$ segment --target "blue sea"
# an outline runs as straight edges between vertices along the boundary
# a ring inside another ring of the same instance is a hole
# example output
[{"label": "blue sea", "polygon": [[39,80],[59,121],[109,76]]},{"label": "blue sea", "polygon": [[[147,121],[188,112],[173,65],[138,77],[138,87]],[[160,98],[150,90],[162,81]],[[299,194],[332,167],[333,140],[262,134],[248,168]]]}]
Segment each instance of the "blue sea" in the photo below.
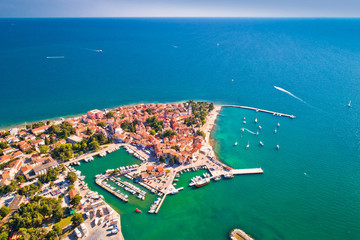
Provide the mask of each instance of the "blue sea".
[{"label": "blue sea", "polygon": [[[264,175],[238,176],[229,181],[212,183],[198,190],[185,190],[167,199],[158,215],[134,215],[132,207],[115,206],[122,214],[122,227],[126,239],[168,239],[170,233],[173,239],[226,239],[231,228],[241,228],[258,239],[360,239],[360,115],[360,19],[197,19],[123,19],[0,19],[0,78],[1,84],[0,127],[46,119],[80,114],[96,108],[101,109],[134,103],[175,102],[192,99],[210,101],[220,104],[246,105],[296,115],[293,120],[247,110],[224,108],[212,133],[216,152],[222,161],[236,168],[263,167]],[[104,194],[107,200],[116,206],[113,196]],[[259,131],[259,136],[240,130],[245,127],[253,132]],[[156,231],[145,222],[157,223]],[[275,135],[274,130],[278,121],[281,125]],[[262,130],[253,122],[257,117]],[[263,148],[258,145],[260,140],[264,142]],[[351,99],[352,108],[346,107]],[[251,148],[244,149],[248,142]],[[242,123],[244,116],[248,123]],[[280,150],[274,149],[278,143]],[[274,85],[285,90],[280,91]]]}]

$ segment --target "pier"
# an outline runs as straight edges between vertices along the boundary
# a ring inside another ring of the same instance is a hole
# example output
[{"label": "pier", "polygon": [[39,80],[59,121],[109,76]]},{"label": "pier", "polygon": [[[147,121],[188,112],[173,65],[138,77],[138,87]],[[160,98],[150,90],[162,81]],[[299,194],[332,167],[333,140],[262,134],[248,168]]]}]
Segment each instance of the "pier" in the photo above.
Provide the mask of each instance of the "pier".
[{"label": "pier", "polygon": [[166,193],[161,200],[161,201],[157,207],[156,211],[154,212],[157,214],[161,207],[167,195]]},{"label": "pier", "polygon": [[252,174],[262,174],[263,172],[264,171],[260,168],[253,168],[249,169],[234,169],[230,170],[230,173],[234,175]]},{"label": "pier", "polygon": [[102,184],[102,181],[105,179],[99,178],[101,179],[96,179],[95,181],[97,185],[98,185],[120,199],[125,202],[128,202],[128,199],[124,197],[112,190],[106,186]]},{"label": "pier", "polygon": [[281,113],[273,111],[266,110],[252,107],[245,106],[233,105],[222,105],[222,107],[229,107],[240,108],[244,109],[253,110],[257,112],[262,112],[272,114],[276,116],[287,117],[293,119],[296,117],[293,115]]}]

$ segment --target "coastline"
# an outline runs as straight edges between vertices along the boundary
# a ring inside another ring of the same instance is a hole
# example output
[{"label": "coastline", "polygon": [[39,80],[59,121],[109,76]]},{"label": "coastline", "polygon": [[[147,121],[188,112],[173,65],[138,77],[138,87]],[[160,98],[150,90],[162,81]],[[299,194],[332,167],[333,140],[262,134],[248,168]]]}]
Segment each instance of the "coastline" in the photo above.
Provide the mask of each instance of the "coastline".
[{"label": "coastline", "polygon": [[[0,124],[0,130],[7,130],[13,128],[19,128],[24,127],[24,123],[31,124],[36,123],[40,121],[60,121],[62,117],[63,119],[69,118],[73,118],[80,117],[86,115],[86,111],[85,113],[78,113],[60,116],[52,117],[54,118],[43,119],[28,121],[24,121],[20,123],[9,124],[3,125]],[[162,102],[151,101],[147,102],[141,102],[117,105],[118,106],[112,106],[105,108],[98,108],[94,107],[93,109],[99,109],[112,110],[120,107],[131,106],[135,106],[141,104],[155,104],[160,103]],[[169,102],[163,103],[166,104],[177,104],[185,102],[189,100],[178,100],[180,101]],[[196,101],[201,101],[210,102],[209,100],[193,100]]]}]

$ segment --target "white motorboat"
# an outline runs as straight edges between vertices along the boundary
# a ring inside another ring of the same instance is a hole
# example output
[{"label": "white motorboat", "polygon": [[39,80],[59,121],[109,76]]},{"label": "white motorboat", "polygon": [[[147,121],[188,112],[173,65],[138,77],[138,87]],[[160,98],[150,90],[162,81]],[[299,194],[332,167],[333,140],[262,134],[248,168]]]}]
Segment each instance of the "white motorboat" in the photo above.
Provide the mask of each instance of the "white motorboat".
[{"label": "white motorboat", "polygon": [[264,146],[264,143],[261,141],[258,143],[262,146]]},{"label": "white motorboat", "polygon": [[279,145],[276,145],[276,149],[279,150]]},{"label": "white motorboat", "polygon": [[238,142],[234,142],[236,143],[233,145],[237,146],[238,144]]},{"label": "white motorboat", "polygon": [[258,121],[258,119],[256,117],[254,121],[256,124]]}]

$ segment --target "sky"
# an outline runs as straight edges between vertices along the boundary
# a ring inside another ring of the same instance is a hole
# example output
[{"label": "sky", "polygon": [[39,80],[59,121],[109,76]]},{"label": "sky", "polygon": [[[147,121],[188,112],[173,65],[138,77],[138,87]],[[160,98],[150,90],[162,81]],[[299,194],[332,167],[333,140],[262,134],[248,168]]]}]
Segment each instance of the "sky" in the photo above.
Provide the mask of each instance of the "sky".
[{"label": "sky", "polygon": [[45,17],[360,17],[360,0],[0,0],[0,18],[6,18],[17,17],[22,18]]}]

